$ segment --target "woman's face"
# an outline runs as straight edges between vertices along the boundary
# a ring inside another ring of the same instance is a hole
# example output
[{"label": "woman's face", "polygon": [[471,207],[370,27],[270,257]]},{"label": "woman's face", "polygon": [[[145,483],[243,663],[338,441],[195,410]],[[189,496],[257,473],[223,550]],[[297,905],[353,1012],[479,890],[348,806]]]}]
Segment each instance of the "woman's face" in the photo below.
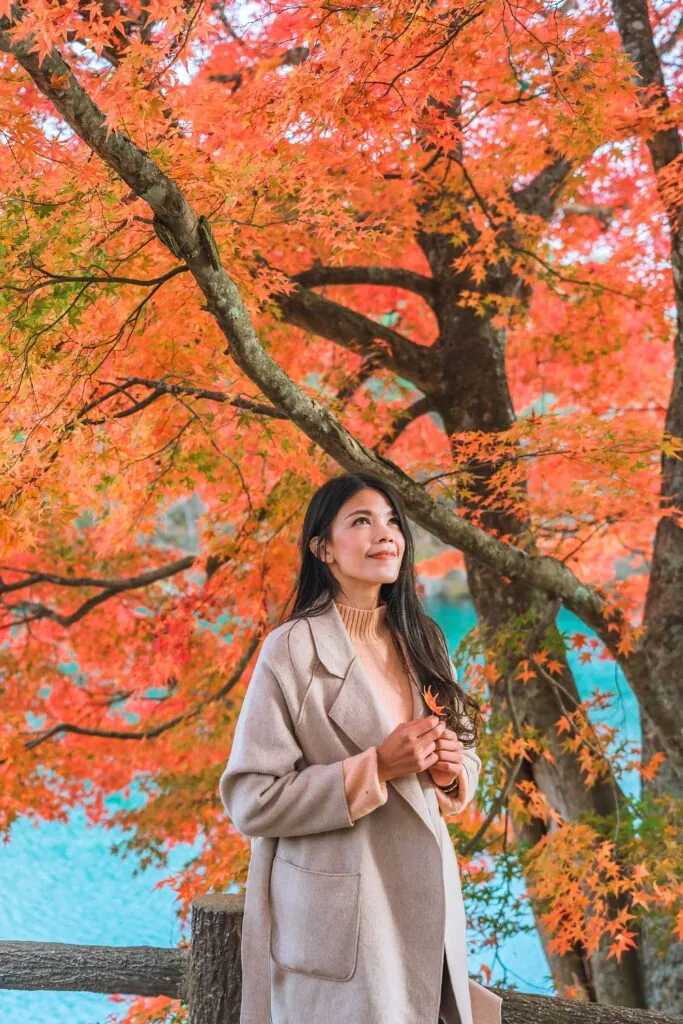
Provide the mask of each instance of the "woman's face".
[{"label": "woman's face", "polygon": [[[380,585],[396,581],[405,549],[405,540],[396,513],[384,494],[371,488],[364,488],[359,491],[342,506],[333,521],[331,531],[331,541],[319,555],[328,565],[351,603],[361,602],[361,606],[374,606]],[[311,541],[311,550],[316,554],[316,537]],[[392,557],[373,557],[382,552]]]}]

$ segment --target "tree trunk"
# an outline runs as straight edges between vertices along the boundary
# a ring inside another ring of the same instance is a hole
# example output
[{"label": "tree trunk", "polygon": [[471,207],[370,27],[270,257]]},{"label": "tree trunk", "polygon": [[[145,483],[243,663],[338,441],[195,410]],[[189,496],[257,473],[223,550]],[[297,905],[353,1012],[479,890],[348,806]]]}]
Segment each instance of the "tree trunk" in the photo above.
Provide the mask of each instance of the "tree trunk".
[{"label": "tree trunk", "polygon": [[[515,417],[506,374],[504,333],[457,303],[461,289],[475,287],[474,282],[460,280],[451,269],[458,254],[445,235],[423,235],[420,241],[437,283],[434,309],[438,320],[441,363],[440,396],[434,401],[449,435],[463,430],[504,431],[513,425]],[[498,686],[491,691],[494,713],[512,722],[535,727],[549,742],[555,761],[538,758],[526,769],[534,783],[565,820],[576,820],[581,814],[614,815],[623,799],[613,777],[587,788],[575,755],[562,751],[555,722],[580,699],[553,619],[546,637],[552,640],[555,657],[563,666],[555,687],[545,680],[534,679],[510,688]],[[570,985],[580,988],[587,1000],[633,1007],[644,1006],[640,963],[637,950],[629,950],[619,961],[606,955],[610,938],[590,957],[582,949],[561,957],[548,950],[548,937],[539,922],[538,928],[557,989],[561,993]],[[515,629],[514,620],[524,617],[532,624],[548,616],[548,596],[516,581],[505,583],[499,575],[470,556],[465,557],[469,586],[482,632],[491,634]],[[481,526],[511,537],[528,549],[533,529],[529,520],[499,512],[483,511]],[[467,482],[474,496],[466,504],[481,511],[480,500],[488,496],[491,465],[468,465],[467,469],[475,476]],[[493,272],[497,276],[481,285],[482,291],[503,294],[520,291],[521,283],[499,265]],[[530,825],[512,819],[518,837],[536,844],[547,829],[537,818]]]},{"label": "tree trunk", "polygon": [[[649,911],[642,917],[642,955],[644,974],[645,1006],[671,1013],[683,1014],[683,943],[677,941],[674,935],[675,921],[671,915]],[[668,762],[664,760],[657,775],[652,781],[643,781],[643,795],[660,796],[674,796],[679,800],[683,799],[683,784]],[[643,760],[649,760],[661,748],[649,720],[644,718],[642,723],[643,737]]]},{"label": "tree trunk", "polygon": [[[664,514],[657,524],[644,617],[643,649],[649,670],[649,685],[665,720],[661,725],[674,749],[683,750],[683,706],[681,685],[683,658],[683,529]],[[654,42],[647,0],[612,0],[615,19],[624,49],[633,62],[636,73],[634,79],[644,108],[670,109],[659,55]],[[670,1012],[683,1012],[683,945],[674,940],[672,919],[647,914],[643,921],[646,1005]],[[683,202],[661,194],[670,228],[672,273],[677,316],[674,343],[673,377],[664,431],[678,438],[683,437]],[[683,148],[679,131],[672,121],[672,127],[662,128],[646,138],[651,161],[661,190],[662,171],[681,159]],[[663,452],[661,460],[661,509],[665,512],[674,506],[683,510],[683,460]],[[654,780],[643,782],[643,794],[683,796],[683,781],[665,760]],[[648,720],[642,715],[644,761],[662,749]]]}]

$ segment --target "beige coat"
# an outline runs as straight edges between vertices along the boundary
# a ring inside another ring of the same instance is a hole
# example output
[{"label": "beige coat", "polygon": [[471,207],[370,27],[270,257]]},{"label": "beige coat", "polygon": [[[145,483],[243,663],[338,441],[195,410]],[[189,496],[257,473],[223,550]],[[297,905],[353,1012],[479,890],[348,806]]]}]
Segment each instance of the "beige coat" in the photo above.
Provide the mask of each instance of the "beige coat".
[{"label": "beige coat", "polygon": [[[501,1024],[501,998],[468,978],[465,935],[466,923],[456,856],[427,771],[389,780],[387,802],[354,822],[349,817],[341,760],[382,742],[393,728],[363,669],[334,602],[324,614],[277,626],[264,640],[241,709],[228,762],[220,780],[220,797],[236,829],[252,839],[242,935],[242,1003],[240,1024],[438,1024],[443,959],[445,952],[459,1015],[452,1009],[446,1024]],[[476,788],[481,762],[473,749],[464,751],[470,796]],[[414,685],[414,717],[431,714]]]}]

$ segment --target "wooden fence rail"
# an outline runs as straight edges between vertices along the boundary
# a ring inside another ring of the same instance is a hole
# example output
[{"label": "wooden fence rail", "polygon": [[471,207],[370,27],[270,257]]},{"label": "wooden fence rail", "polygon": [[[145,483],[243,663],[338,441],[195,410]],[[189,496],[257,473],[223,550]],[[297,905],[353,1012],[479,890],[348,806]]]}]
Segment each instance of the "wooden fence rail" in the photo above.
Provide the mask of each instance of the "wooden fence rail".
[{"label": "wooden fence rail", "polygon": [[[81,991],[147,996],[163,995],[187,1001],[191,1024],[239,1024],[241,989],[240,945],[244,895],[209,894],[192,902],[190,945],[182,948],[89,946],[25,941],[0,941],[0,989],[63,991]],[[503,999],[503,1024],[683,1024],[683,1018],[662,1013],[586,1003],[558,998],[499,992]]]}]

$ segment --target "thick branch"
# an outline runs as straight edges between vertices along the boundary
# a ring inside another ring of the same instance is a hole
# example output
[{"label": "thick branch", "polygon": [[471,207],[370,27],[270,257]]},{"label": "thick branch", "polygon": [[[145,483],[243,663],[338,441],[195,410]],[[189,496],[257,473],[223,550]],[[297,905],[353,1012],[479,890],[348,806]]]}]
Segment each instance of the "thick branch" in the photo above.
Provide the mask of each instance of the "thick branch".
[{"label": "thick branch", "polygon": [[307,271],[294,275],[292,279],[307,288],[325,285],[373,285],[395,287],[411,291],[419,295],[431,305],[434,299],[435,282],[432,278],[412,271],[400,268],[376,266],[343,266],[339,267],[315,266]]},{"label": "thick branch", "polygon": [[0,570],[24,573],[26,578],[12,583],[5,583],[0,576],[0,595],[13,592],[43,582],[47,582],[66,587],[96,587],[108,590],[113,593],[144,587],[190,568],[195,560],[195,556],[189,556],[173,563],[150,570],[132,577],[116,578],[108,579],[88,576],[76,577],[66,577],[54,573],[20,569],[16,569],[8,565],[0,566]]},{"label": "thick branch", "polygon": [[[399,332],[345,306],[327,299],[310,290],[311,286],[327,284],[371,284],[407,288],[420,295],[431,305],[434,299],[433,282],[430,278],[407,270],[377,267],[352,267],[328,268],[320,267],[291,276],[291,281],[298,286],[293,292],[274,296],[286,321],[290,323],[341,345],[358,354],[377,358],[381,365],[409,379],[422,391],[424,382],[424,350]],[[1,288],[31,293],[52,283],[81,283],[87,286],[117,284],[153,288],[189,270],[185,264],[152,279],[101,275],[57,275],[37,266],[44,279],[19,289],[7,284]],[[377,339],[388,344],[378,346]]]},{"label": "thick branch", "polygon": [[375,321],[366,316],[303,287],[299,286],[287,295],[281,294],[276,297],[285,321],[339,344],[364,357],[381,354],[384,367],[410,380],[418,390],[424,391],[428,389],[429,379],[425,372],[429,368],[424,359],[425,349],[391,328]]},{"label": "thick branch", "polygon": [[535,213],[547,220],[553,216],[560,190],[566,179],[571,174],[573,167],[571,161],[564,157],[557,156],[553,161],[545,167],[525,186],[510,194],[515,204],[520,211],[527,214]]}]

